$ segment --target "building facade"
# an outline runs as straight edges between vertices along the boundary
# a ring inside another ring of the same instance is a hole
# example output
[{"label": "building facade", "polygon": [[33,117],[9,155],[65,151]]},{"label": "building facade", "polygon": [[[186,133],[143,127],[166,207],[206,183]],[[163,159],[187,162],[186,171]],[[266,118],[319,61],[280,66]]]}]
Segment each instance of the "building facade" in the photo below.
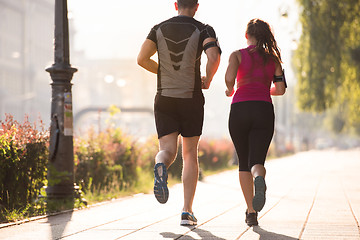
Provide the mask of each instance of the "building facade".
[{"label": "building facade", "polygon": [[51,93],[49,84],[50,80],[49,74],[45,72],[45,68],[52,64],[53,58],[54,9],[54,1],[48,0],[0,0],[0,14],[1,18],[0,25],[0,120],[4,120],[6,114],[10,114],[20,121],[27,115],[34,120],[39,116],[44,120],[48,120],[50,112],[50,97]]}]

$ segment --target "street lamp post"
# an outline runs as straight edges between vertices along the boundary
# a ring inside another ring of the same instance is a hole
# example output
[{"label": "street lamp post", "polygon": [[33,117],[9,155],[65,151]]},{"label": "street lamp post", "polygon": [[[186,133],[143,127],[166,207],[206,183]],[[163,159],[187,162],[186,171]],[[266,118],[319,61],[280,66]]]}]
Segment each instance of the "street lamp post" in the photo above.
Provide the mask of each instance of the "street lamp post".
[{"label": "street lamp post", "polygon": [[69,51],[69,36],[67,10],[67,0],[55,0],[55,26],[54,49],[54,59],[55,63],[50,67],[45,70],[50,73],[52,81],[51,117],[49,157],[48,176],[48,186],[46,190],[49,198],[61,198],[74,197],[74,164],[73,141],[73,129],[72,100],[71,89],[72,85],[71,80],[77,69],[70,66]]}]

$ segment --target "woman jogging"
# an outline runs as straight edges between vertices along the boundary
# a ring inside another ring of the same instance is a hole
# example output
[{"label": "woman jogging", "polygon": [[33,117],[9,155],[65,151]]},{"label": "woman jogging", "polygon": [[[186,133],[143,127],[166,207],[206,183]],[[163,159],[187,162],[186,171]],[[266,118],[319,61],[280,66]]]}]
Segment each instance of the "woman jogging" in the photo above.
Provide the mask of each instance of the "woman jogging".
[{"label": "woman jogging", "polygon": [[[249,47],[235,51],[230,55],[228,68],[225,75],[226,89],[226,96],[230,97],[234,94],[232,101],[229,119],[229,131],[239,159],[239,179],[247,206],[245,223],[250,226],[258,225],[257,216],[257,212],[261,211],[265,203],[265,194],[266,190],[265,177],[266,171],[264,164],[268,149],[273,136],[274,128],[274,109],[272,104],[271,95],[283,95],[285,92],[286,84],[284,75],[281,65],[281,55],[275,39],[270,29],[269,24],[259,19],[253,19],[248,23],[245,36]],[[235,79],[236,81],[236,91],[234,91]],[[274,82],[274,86],[270,85]]]}]

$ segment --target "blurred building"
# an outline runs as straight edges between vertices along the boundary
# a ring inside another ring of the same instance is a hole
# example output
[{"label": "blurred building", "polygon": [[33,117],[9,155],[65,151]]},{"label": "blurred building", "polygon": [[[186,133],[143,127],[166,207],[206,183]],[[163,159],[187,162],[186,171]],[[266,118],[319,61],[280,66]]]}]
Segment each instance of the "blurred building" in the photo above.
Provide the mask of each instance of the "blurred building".
[{"label": "blurred building", "polygon": [[[16,120],[21,122],[25,115],[29,115],[32,122],[40,116],[47,126],[50,124],[51,76],[44,70],[53,64],[54,60],[53,40],[54,36],[54,0],[0,0],[0,120],[4,120],[6,114],[12,114]],[[79,70],[74,75],[72,80],[73,86],[73,103],[75,128],[86,127],[93,125],[105,127],[106,123],[110,118],[106,110],[110,105],[129,109],[140,108],[152,110],[156,87],[156,75],[148,73],[137,65],[135,57],[131,59],[87,59],[82,52],[76,52],[73,48],[74,39],[76,31],[69,13],[70,47],[70,63]],[[146,112],[132,113],[122,112],[111,118],[117,125],[131,130],[130,132],[140,134],[149,134],[154,133],[154,126],[152,113]],[[93,111],[80,115],[86,109],[98,109],[102,111],[100,121],[99,112]]]},{"label": "blurred building", "polygon": [[[73,80],[74,124],[75,130],[84,129],[95,126],[103,129],[108,126],[110,122],[130,133],[139,136],[145,136],[155,133],[154,123],[152,111],[153,107],[153,102],[156,90],[156,75],[148,72],[138,66],[135,59],[85,59],[80,53],[74,52],[72,61],[79,70],[74,76]],[[120,109],[120,113],[110,116],[108,109],[113,105]],[[136,112],[129,112],[126,110],[132,110]]]},{"label": "blurred building", "polygon": [[40,115],[43,120],[48,120],[50,111],[50,97],[51,93],[49,84],[50,80],[49,74],[45,72],[45,68],[51,64],[53,57],[54,10],[54,1],[50,0],[0,0],[0,14],[1,18],[0,25],[0,120],[4,119],[6,113],[12,114],[16,119],[21,121],[26,113],[32,118],[30,119],[35,119]]}]

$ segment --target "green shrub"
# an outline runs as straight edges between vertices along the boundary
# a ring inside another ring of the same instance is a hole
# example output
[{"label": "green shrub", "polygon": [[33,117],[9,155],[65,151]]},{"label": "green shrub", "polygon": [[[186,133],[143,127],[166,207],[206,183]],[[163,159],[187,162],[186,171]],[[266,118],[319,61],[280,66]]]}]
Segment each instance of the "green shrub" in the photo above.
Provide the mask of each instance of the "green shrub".
[{"label": "green shrub", "polygon": [[23,125],[16,121],[10,115],[6,115],[5,121],[0,121],[1,126],[0,133],[0,210],[10,212],[16,209],[26,209],[38,196],[46,180],[46,169],[48,153],[47,147],[48,137],[48,131],[44,131],[44,125],[39,119],[41,131],[37,129],[36,122],[32,125],[29,121],[26,115]]},{"label": "green shrub", "polygon": [[227,139],[207,139],[205,138],[200,141],[199,148],[199,162],[201,169],[206,170],[215,170],[224,169],[228,167],[232,164],[233,159],[235,150],[231,141]]},{"label": "green shrub", "polygon": [[[198,154],[200,170],[220,170],[228,168],[233,162],[235,151],[233,145],[231,141],[226,139],[214,139],[202,138],[199,143],[199,150]],[[182,155],[182,146],[181,141],[178,147],[178,153],[176,157],[175,161],[168,170],[169,174],[175,178],[180,180],[182,175],[183,160]]]},{"label": "green shrub", "polygon": [[[112,126],[97,134],[94,129],[90,129],[85,136],[74,137],[74,145],[75,181],[88,196],[96,196],[95,200],[105,200],[125,192],[143,192],[152,189],[154,160],[159,148],[157,136],[151,136],[145,140],[137,140],[125,134],[119,129]],[[44,214],[49,208],[45,199],[36,199],[46,182],[48,157],[48,148],[49,132],[45,130],[41,119],[39,131],[35,123],[31,125],[26,116],[23,124],[18,123],[10,115],[6,115],[5,122],[0,121],[1,126],[0,133],[0,211],[6,215],[6,219],[0,217],[0,222],[5,220],[15,220],[22,217],[33,216],[37,214]],[[233,157],[234,152],[232,143],[228,140],[202,139],[199,145],[199,159],[201,170],[217,170],[227,168]],[[179,144],[177,158],[169,170],[170,177],[181,180],[183,162],[181,151],[181,144]]]},{"label": "green shrub", "polygon": [[181,141],[179,141],[178,148],[178,150],[176,158],[172,165],[169,167],[168,171],[170,175],[174,178],[178,180],[181,180],[182,174],[183,163],[182,152],[182,146]]},{"label": "green shrub", "polygon": [[136,168],[138,164],[140,153],[135,142],[130,137],[125,135],[119,128],[109,128],[97,135],[94,130],[90,129],[87,137],[76,137],[74,146],[75,170],[75,178],[77,183],[80,184],[84,191],[98,192],[105,191],[116,190],[120,191],[129,189],[137,182],[137,173]]}]

